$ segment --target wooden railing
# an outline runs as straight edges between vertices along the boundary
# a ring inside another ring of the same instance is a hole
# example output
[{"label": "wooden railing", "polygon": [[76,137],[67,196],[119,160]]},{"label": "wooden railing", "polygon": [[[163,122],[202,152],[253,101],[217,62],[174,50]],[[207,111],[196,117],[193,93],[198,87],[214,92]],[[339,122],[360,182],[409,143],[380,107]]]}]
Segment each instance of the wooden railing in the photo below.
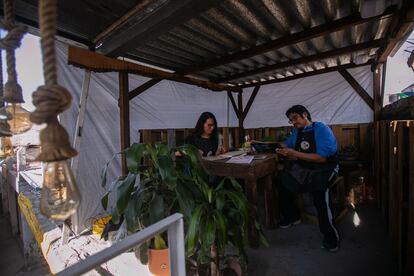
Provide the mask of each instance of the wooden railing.
[{"label": "wooden railing", "polygon": [[[332,125],[331,127],[338,141],[338,149],[352,145],[359,149],[361,154],[360,158],[364,161],[372,160],[373,143],[372,134],[372,124],[348,124],[344,125]],[[140,141],[153,144],[157,142],[163,142],[171,146],[182,145],[186,137],[194,130],[186,127],[186,129],[171,129],[141,130],[140,133]],[[268,127],[264,128],[245,129],[245,135],[249,134],[254,140],[261,140],[266,137],[272,137],[276,139],[283,133],[290,133],[293,127]],[[225,146],[240,147],[242,141],[239,140],[239,129],[236,127],[232,128],[219,128],[219,130],[223,136],[223,142]]]}]

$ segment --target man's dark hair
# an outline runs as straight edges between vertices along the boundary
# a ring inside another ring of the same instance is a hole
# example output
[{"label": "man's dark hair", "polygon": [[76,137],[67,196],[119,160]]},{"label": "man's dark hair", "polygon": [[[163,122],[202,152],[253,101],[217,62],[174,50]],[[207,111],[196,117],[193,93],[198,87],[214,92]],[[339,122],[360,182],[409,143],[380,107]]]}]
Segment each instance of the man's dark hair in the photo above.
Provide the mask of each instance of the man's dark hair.
[{"label": "man's dark hair", "polygon": [[210,139],[214,141],[218,141],[218,136],[217,121],[215,117],[212,113],[208,112],[203,112],[200,116],[196,124],[194,134],[200,137],[203,134],[204,130],[204,124],[207,120],[208,119],[213,119],[214,123],[214,128],[212,133],[210,137]]},{"label": "man's dark hair", "polygon": [[310,120],[308,121],[312,121],[310,112],[303,106],[301,105],[295,105],[291,107],[286,111],[286,115],[289,119],[290,114],[295,113],[299,114],[303,119],[303,113],[307,113],[308,116],[306,117]]}]

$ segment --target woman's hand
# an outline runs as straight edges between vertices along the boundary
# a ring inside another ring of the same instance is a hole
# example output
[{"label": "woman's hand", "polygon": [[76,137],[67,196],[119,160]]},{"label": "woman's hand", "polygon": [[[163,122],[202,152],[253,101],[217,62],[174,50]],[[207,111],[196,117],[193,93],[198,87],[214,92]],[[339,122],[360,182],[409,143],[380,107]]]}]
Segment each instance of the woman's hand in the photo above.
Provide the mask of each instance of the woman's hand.
[{"label": "woman's hand", "polygon": [[221,145],[218,149],[216,154],[219,155],[219,154],[223,154],[227,152],[225,148]]}]

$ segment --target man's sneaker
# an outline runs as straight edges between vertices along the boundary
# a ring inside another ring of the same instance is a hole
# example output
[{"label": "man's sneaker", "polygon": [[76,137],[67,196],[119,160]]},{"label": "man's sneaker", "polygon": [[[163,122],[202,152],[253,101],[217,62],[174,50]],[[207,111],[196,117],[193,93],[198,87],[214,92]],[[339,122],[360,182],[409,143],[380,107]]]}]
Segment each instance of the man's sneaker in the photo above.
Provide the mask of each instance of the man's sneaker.
[{"label": "man's sneaker", "polygon": [[339,243],[337,239],[335,238],[324,238],[323,243],[322,249],[323,248],[331,252],[335,252],[339,250]]},{"label": "man's sneaker", "polygon": [[301,219],[300,218],[296,220],[281,219],[278,224],[278,227],[284,229],[292,227],[293,225],[297,225],[301,223]]}]

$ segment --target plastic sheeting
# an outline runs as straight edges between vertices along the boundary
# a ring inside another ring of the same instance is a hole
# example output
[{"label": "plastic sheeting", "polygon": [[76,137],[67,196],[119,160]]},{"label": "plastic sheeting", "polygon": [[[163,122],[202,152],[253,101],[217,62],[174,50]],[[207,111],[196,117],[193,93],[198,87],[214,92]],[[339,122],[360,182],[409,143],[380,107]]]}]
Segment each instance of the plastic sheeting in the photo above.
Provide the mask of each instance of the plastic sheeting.
[{"label": "plastic sheeting", "polygon": [[[353,89],[345,79],[337,72],[329,73],[295,80],[262,86],[259,91],[244,122],[244,128],[251,128],[279,126],[284,126],[288,125],[288,120],[285,115],[286,110],[293,105],[300,104],[307,107],[314,121],[321,121],[327,124],[335,124],[364,123],[373,121],[373,113],[371,109]],[[373,86],[373,74],[370,70],[370,66],[366,66],[350,69],[349,72],[368,93],[372,96]],[[249,90],[245,89],[243,95],[243,104],[246,105],[254,88],[250,88]]]},{"label": "plastic sheeting", "polygon": [[[373,115],[371,110],[337,72],[265,86],[261,88],[245,120],[245,128],[282,126],[288,124],[284,113],[287,108],[295,104],[302,104],[308,107],[314,119],[330,124],[351,123],[362,123],[372,121]],[[105,192],[100,183],[100,173],[104,165],[120,148],[120,130],[118,100],[118,73],[92,73],[79,154],[79,170],[76,176],[78,186],[81,191],[82,199],[75,221],[77,231],[90,227],[92,220],[103,212],[100,201]],[[138,141],[138,129],[193,128],[202,111],[210,111],[216,115],[219,126],[237,126],[238,122],[232,107],[228,102],[226,93],[215,92],[189,85],[164,80],[132,100],[130,104],[130,124],[131,142]],[[58,75],[60,84],[66,87],[73,95],[73,103],[71,108],[60,116],[61,122],[67,129],[73,142],[76,122],[79,110],[78,105],[81,94],[84,70],[67,65],[67,46],[59,42],[57,49]],[[372,93],[372,74],[368,66],[349,71],[366,90]],[[119,159],[112,163],[108,171],[108,182],[120,174],[120,164]],[[129,85],[130,91],[149,79],[147,78],[130,74]],[[253,89],[247,89],[242,98],[245,106]]]}]

